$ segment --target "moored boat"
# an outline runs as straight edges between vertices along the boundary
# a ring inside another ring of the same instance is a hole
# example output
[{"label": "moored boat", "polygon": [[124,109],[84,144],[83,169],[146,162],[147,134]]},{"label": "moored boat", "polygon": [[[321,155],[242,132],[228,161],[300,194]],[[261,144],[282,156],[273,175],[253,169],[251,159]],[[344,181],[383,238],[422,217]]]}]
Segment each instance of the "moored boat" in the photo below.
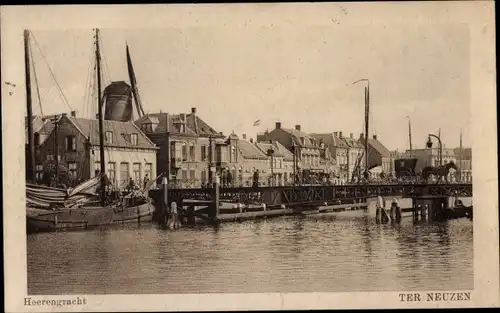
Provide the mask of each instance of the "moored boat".
[{"label": "moored boat", "polygon": [[[34,164],[34,144],[32,126],[28,124],[30,158],[31,169],[30,182],[26,184],[26,220],[28,232],[38,232],[62,230],[74,230],[130,222],[138,223],[152,221],[153,207],[146,193],[156,181],[152,180],[140,190],[130,192],[124,196],[119,195],[111,190],[111,183],[106,175],[104,146],[103,111],[100,76],[99,30],[96,30],[96,49],[97,97],[99,124],[100,169],[99,174],[75,187],[67,189],[50,187],[37,184],[33,174]],[[27,83],[27,92],[28,123],[31,123],[32,117],[30,87]],[[29,59],[29,31],[25,31],[25,57]],[[26,76],[29,83],[29,62],[26,62]]]}]

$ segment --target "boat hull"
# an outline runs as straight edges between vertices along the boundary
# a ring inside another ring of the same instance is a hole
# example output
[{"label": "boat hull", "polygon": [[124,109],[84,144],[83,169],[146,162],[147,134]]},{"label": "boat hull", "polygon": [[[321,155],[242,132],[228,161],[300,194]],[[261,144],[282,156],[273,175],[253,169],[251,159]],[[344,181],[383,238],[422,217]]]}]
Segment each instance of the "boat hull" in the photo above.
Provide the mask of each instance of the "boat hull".
[{"label": "boat hull", "polygon": [[29,233],[38,232],[47,232],[63,230],[75,230],[122,223],[136,223],[151,222],[154,208],[150,203],[146,203],[140,205],[128,207],[113,207],[109,206],[103,207],[82,207],[74,209],[66,209],[57,211],[34,209],[27,208],[27,230]]}]

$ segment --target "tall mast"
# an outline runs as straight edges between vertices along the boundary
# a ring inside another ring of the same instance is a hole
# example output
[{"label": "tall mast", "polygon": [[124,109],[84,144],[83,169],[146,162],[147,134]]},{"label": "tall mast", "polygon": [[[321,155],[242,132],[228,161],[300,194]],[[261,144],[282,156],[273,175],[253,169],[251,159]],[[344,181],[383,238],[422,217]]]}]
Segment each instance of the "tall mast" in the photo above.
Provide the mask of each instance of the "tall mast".
[{"label": "tall mast", "polygon": [[30,167],[29,179],[32,183],[36,183],[35,154],[33,122],[32,102],[31,91],[30,61],[29,38],[29,30],[24,30],[24,42],[25,64],[25,74],[26,96],[27,113],[28,143],[28,155],[29,161],[27,171]]},{"label": "tall mast", "polygon": [[105,181],[105,163],[104,140],[104,136],[103,113],[102,102],[101,79],[100,58],[99,35],[99,29],[96,29],[96,62],[97,84],[97,95],[99,127],[99,134],[100,156],[100,163],[101,185],[101,200],[103,203],[104,199],[105,187],[104,189]]},{"label": "tall mast", "polygon": [[141,117],[144,115],[144,111],[142,105],[139,95],[136,78],[135,75],[129,50],[128,44],[127,43],[126,48],[127,64],[129,77],[130,79],[132,90],[133,93],[136,106],[136,109],[138,113],[139,117]]},{"label": "tall mast", "polygon": [[369,106],[370,102],[369,89],[369,81],[367,87],[365,87],[365,140],[364,144],[365,160],[365,171],[368,171],[368,146],[369,126]]},{"label": "tall mast", "polygon": [[463,154],[462,137],[462,129],[460,129],[460,140],[459,157],[459,174],[460,182],[462,179],[462,164]]},{"label": "tall mast", "polygon": [[408,129],[409,133],[409,144],[410,148],[409,146],[410,157],[412,157],[412,142],[411,125],[411,120],[409,117],[409,125],[408,123],[409,131]]}]

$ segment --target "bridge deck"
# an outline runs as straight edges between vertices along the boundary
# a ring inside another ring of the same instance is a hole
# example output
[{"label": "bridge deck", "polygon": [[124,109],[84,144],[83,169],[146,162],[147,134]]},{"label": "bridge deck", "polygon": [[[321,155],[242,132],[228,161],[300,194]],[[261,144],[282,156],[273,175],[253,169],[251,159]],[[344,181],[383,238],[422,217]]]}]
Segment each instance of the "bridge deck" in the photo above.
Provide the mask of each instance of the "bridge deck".
[{"label": "bridge deck", "polygon": [[[220,201],[235,201],[245,203],[265,203],[268,205],[283,205],[315,204],[332,203],[339,200],[358,199],[363,199],[380,196],[387,197],[395,196],[410,197],[432,196],[437,197],[457,196],[464,197],[472,197],[472,184],[399,184],[387,185],[389,184],[377,185],[370,184],[364,185],[339,185],[331,186],[317,185],[295,186],[251,187],[227,187],[219,188]],[[175,201],[178,203],[185,199],[211,201],[214,193],[212,188],[191,188],[183,189],[176,188],[168,190],[168,203]],[[162,195],[162,189],[150,190],[150,195],[156,199]]]}]

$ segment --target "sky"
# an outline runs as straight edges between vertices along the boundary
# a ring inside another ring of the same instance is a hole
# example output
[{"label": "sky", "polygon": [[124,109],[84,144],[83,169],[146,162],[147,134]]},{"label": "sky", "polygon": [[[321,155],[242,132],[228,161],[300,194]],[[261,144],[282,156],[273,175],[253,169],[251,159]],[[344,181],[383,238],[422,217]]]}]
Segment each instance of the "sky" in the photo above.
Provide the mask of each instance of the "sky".
[{"label": "sky", "polygon": [[[390,149],[403,151],[409,148],[408,123],[411,118],[413,148],[424,148],[429,133],[437,133],[440,128],[444,147],[458,147],[461,128],[464,146],[471,146],[470,129],[470,36],[467,24],[453,23],[399,23],[343,24],[335,19],[323,24],[291,23],[276,18],[267,23],[222,23],[205,26],[182,25],[159,28],[101,28],[104,82],[128,80],[125,50],[125,43],[129,46],[145,112],[189,113],[196,106],[199,116],[217,130],[227,135],[233,132],[255,138],[257,132],[272,130],[277,120],[290,129],[299,123],[303,131],[313,133],[341,131],[358,137],[364,128],[364,83],[351,84],[360,78],[370,79],[370,136],[376,133],[380,141]],[[91,116],[90,105],[85,96],[88,89],[88,71],[93,49],[93,29],[33,30],[32,50],[44,113],[49,114],[71,111],[64,103],[49,70],[49,66],[72,108],[81,116]],[[38,100],[34,99],[35,113],[39,113]],[[339,11],[338,19],[350,13]],[[252,126],[255,120],[260,120],[260,126]]]}]

